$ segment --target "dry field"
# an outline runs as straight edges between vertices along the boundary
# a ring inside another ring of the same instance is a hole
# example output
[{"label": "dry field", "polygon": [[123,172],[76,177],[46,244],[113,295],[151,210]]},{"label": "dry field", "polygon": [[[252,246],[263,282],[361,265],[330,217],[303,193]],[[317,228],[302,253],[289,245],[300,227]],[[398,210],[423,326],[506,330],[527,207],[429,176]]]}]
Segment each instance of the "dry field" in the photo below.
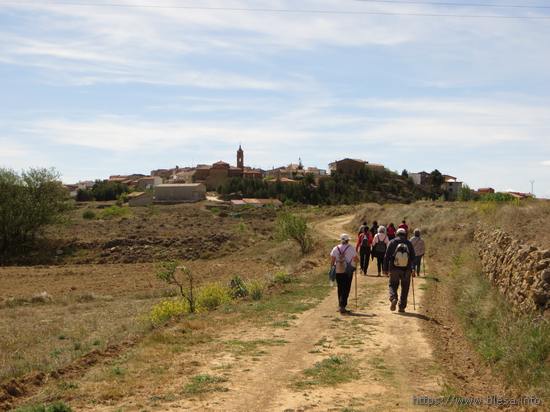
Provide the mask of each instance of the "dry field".
[{"label": "dry field", "polygon": [[[294,251],[286,252],[281,260],[277,250],[287,245],[273,242],[272,235],[275,212],[271,210],[248,210],[229,214],[195,205],[176,205],[133,209],[123,215],[89,220],[82,218],[83,208],[75,209],[64,225],[51,229],[49,235],[57,246],[50,256],[41,256],[48,265],[0,267],[0,383],[14,378],[41,382],[45,379],[42,373],[48,374],[88,362],[93,363],[104,356],[112,357],[134,345],[152,330],[148,315],[152,306],[164,298],[174,296],[175,290],[157,279],[155,275],[159,261],[174,259],[184,260],[194,274],[199,285],[214,281],[226,282],[235,275],[248,279],[265,277],[285,268]],[[13,389],[15,395],[26,390],[22,387]],[[95,207],[89,204],[84,210]],[[96,209],[99,216],[102,209]]]}]

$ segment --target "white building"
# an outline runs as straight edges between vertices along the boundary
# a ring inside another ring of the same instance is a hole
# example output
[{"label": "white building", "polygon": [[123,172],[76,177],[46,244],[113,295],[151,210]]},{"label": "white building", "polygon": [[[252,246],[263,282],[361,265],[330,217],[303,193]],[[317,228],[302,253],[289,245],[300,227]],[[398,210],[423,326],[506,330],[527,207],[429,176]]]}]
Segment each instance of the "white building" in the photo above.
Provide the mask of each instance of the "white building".
[{"label": "white building", "polygon": [[184,202],[197,202],[206,199],[206,186],[201,183],[195,183],[193,184],[161,184],[154,187],[155,198],[155,202],[177,203]]}]

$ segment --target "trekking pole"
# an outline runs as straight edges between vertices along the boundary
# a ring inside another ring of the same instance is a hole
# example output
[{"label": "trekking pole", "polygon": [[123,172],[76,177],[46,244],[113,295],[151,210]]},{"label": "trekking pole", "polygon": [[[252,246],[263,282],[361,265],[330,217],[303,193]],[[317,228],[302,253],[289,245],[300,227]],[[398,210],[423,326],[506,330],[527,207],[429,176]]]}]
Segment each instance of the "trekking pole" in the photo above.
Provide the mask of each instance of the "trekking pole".
[{"label": "trekking pole", "polygon": [[[414,281],[414,276],[411,276],[412,286],[413,302],[413,306],[414,310],[416,310],[415,299]],[[413,273],[414,275],[414,272]]]}]

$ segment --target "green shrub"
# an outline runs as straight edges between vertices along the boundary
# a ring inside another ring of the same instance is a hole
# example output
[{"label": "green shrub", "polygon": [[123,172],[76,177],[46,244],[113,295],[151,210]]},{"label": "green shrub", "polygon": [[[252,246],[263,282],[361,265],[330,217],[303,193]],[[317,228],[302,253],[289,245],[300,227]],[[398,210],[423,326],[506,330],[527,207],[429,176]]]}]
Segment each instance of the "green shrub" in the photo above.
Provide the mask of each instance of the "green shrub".
[{"label": "green shrub", "polygon": [[129,216],[133,213],[132,212],[129,208],[125,207],[121,207],[116,205],[104,209],[101,213],[101,218],[104,219],[120,218]]},{"label": "green shrub", "polygon": [[491,202],[510,202],[514,200],[515,198],[511,195],[508,193],[504,193],[499,192],[495,193],[490,193],[482,195],[481,198],[482,201]]},{"label": "green shrub", "polygon": [[243,298],[247,296],[248,296],[249,290],[248,292],[247,286],[243,279],[239,276],[234,276],[231,280],[229,286],[231,290],[231,294],[234,299],[239,298]]},{"label": "green shrub", "polygon": [[212,283],[204,286],[200,289],[197,298],[197,307],[199,311],[206,311],[213,310],[223,304],[228,303],[232,300],[231,295],[231,290],[228,288],[218,283]]},{"label": "green shrub", "polygon": [[72,412],[72,409],[62,401],[59,401],[52,404],[46,405],[34,405],[22,407],[14,410],[14,412]]},{"label": "green shrub", "polygon": [[288,273],[284,271],[279,271],[274,275],[273,279],[273,283],[278,284],[286,284],[291,283],[293,279],[291,274]]},{"label": "green shrub", "polygon": [[59,175],[55,170],[45,169],[30,169],[19,174],[9,169],[0,168],[0,225],[1,229],[0,242],[0,262],[22,252],[34,243],[44,227],[60,222],[64,213],[68,208],[68,192],[59,181]]},{"label": "green shrub", "polygon": [[84,211],[82,215],[83,219],[90,220],[92,220],[96,218],[96,215],[94,211],[88,209]]},{"label": "green shrub", "polygon": [[151,309],[150,318],[151,322],[155,325],[158,325],[178,316],[180,316],[189,312],[189,306],[186,301],[182,300],[165,300],[156,305]]},{"label": "green shrub", "polygon": [[277,237],[282,240],[292,239],[299,244],[302,254],[306,254],[312,250],[313,246],[313,240],[310,234],[306,218],[286,212],[282,212],[278,217],[276,223]]},{"label": "green shrub", "polygon": [[168,261],[160,264],[156,274],[157,278],[171,285],[174,285],[178,287],[180,295],[188,304],[190,313],[194,313],[196,308],[196,301],[194,275],[191,270],[177,261]]},{"label": "green shrub", "polygon": [[264,283],[257,280],[252,280],[254,281],[250,281],[247,285],[250,297],[254,300],[257,301],[262,299],[265,287]]}]

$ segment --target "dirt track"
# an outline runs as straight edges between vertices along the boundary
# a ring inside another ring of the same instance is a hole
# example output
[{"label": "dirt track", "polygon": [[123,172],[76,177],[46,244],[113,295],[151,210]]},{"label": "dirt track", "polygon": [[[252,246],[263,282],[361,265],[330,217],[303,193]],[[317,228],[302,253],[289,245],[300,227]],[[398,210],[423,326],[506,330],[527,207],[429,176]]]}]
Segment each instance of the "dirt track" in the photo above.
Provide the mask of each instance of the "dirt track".
[{"label": "dirt track", "polygon": [[[288,342],[284,345],[271,348],[267,354],[244,370],[232,373],[227,393],[210,394],[207,399],[184,405],[194,410],[276,411],[305,410],[341,410],[346,409],[375,411],[400,410],[425,410],[412,404],[413,395],[438,395],[442,389],[440,372],[432,356],[432,349],[422,332],[421,323],[427,321],[425,317],[414,312],[411,303],[410,312],[405,315],[390,312],[387,294],[387,277],[359,276],[358,291],[358,307],[353,316],[342,316],[337,313],[336,287],[332,290],[329,296],[317,306],[299,316],[290,328],[276,333],[269,329],[250,331],[240,339],[278,339]],[[313,367],[315,363],[334,355],[349,355],[361,373],[359,379],[333,387],[311,386],[306,389],[297,389],[291,384],[300,380],[303,370]],[[317,227],[318,233],[336,239],[352,216],[342,216],[324,222]],[[422,304],[422,279],[416,279],[417,310]],[[356,309],[352,290],[351,309]]]}]

